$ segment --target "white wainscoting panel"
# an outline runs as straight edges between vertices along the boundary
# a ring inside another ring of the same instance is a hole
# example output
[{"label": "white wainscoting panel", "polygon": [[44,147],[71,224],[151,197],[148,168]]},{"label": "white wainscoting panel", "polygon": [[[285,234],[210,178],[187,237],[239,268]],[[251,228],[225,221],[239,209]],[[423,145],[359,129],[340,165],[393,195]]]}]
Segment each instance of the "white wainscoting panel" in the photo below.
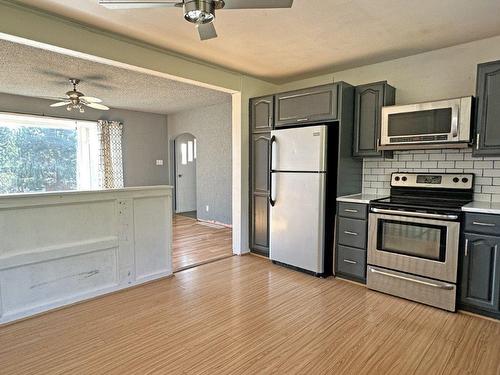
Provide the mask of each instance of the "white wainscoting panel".
[{"label": "white wainscoting panel", "polygon": [[69,192],[0,196],[0,290],[0,324],[114,291],[172,274],[172,202],[171,187],[167,186],[131,188],[86,192]]}]

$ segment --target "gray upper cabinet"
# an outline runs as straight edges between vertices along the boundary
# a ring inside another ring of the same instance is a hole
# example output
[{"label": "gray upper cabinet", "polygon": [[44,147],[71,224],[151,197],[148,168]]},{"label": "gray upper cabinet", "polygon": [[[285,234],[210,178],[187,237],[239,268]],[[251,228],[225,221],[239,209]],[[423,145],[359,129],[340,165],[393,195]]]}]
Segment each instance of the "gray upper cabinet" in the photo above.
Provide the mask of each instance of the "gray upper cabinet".
[{"label": "gray upper cabinet", "polygon": [[250,99],[250,195],[249,199],[250,203],[250,249],[255,252],[261,255],[268,256],[269,252],[269,205],[268,201],[269,187],[269,153],[270,131],[272,130],[274,121],[274,96],[269,96],[265,97]]},{"label": "gray upper cabinet", "polygon": [[357,86],[355,90],[354,136],[353,141],[353,156],[362,157],[379,157],[383,155],[383,152],[377,150],[380,137],[381,109],[383,106],[394,105],[395,101],[395,88],[389,85],[385,82],[380,82]]},{"label": "gray upper cabinet", "polygon": [[253,141],[252,180],[253,192],[268,193],[269,189],[269,148],[270,136],[268,132],[264,134],[253,134]]},{"label": "gray upper cabinet", "polygon": [[496,314],[500,313],[500,307],[499,303],[500,293],[500,238],[491,236],[471,234],[465,234],[465,250],[463,254],[461,292],[460,297],[461,303],[478,309],[488,311]]},{"label": "gray upper cabinet", "polygon": [[475,145],[473,153],[475,156],[488,155],[500,155],[500,61],[497,61],[478,65],[477,76],[476,103],[476,125],[475,123],[476,134]]},{"label": "gray upper cabinet", "polygon": [[274,96],[266,96],[268,97],[257,98],[251,99],[250,103],[251,119],[250,118],[251,126],[251,133],[260,132],[267,132],[271,131],[273,126],[274,120]]},{"label": "gray upper cabinet", "polygon": [[339,84],[330,84],[296,91],[278,94],[276,95],[275,118],[275,126],[279,127],[307,123],[322,121],[333,121],[338,119],[339,113],[338,92],[339,88]]}]

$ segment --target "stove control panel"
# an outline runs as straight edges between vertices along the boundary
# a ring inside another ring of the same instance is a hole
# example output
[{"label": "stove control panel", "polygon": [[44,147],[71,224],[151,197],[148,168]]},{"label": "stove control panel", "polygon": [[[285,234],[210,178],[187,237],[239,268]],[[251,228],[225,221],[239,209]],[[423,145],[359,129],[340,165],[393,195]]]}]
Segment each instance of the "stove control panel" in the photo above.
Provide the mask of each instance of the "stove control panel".
[{"label": "stove control panel", "polygon": [[400,187],[417,188],[419,187],[426,188],[455,189],[464,190],[472,190],[473,186],[474,174],[435,173],[420,173],[399,172],[395,173],[392,173],[391,180],[391,187]]}]

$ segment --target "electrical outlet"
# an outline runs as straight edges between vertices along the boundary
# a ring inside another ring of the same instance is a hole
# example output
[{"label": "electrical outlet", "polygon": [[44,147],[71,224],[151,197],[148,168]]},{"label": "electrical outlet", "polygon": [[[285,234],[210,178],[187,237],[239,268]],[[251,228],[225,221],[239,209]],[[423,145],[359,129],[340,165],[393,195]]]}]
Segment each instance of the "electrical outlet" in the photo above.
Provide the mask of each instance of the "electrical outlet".
[{"label": "electrical outlet", "polygon": [[208,211],[209,213],[209,205],[206,205],[205,209],[207,213]]},{"label": "electrical outlet", "polygon": [[156,166],[162,166],[164,165],[164,161],[160,159],[161,160],[156,160]]}]

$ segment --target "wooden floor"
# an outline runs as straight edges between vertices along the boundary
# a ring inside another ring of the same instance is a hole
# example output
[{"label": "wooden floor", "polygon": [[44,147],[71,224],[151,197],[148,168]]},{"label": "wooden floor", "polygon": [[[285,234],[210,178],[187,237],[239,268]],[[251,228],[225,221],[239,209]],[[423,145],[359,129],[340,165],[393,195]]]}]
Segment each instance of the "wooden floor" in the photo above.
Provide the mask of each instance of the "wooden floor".
[{"label": "wooden floor", "polygon": [[273,265],[264,259],[249,255],[229,258],[181,272],[172,277],[8,326],[0,328],[0,374],[9,374],[290,374],[500,374],[500,324],[468,315],[450,313],[368,290],[363,287],[337,279],[320,279]]},{"label": "wooden floor", "polygon": [[173,222],[173,267],[174,271],[178,271],[187,267],[230,256],[233,254],[232,247],[232,230],[222,226],[199,222],[195,219],[181,215],[175,215]]}]

